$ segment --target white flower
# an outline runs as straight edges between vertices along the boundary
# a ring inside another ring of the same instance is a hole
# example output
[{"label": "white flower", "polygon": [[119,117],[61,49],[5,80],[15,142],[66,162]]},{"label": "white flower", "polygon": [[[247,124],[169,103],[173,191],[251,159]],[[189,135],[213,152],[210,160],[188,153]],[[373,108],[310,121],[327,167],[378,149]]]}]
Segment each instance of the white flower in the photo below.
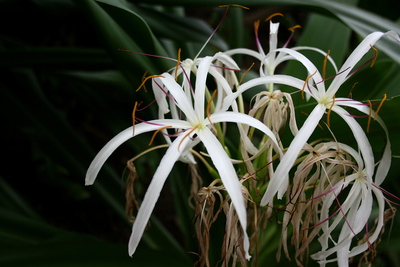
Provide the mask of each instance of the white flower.
[{"label": "white flower", "polygon": [[[236,210],[244,235],[244,250],[249,260],[249,240],[246,232],[247,220],[244,200],[239,180],[231,161],[221,144],[210,128],[213,124],[223,122],[232,122],[240,124],[247,124],[261,131],[277,143],[276,139],[268,127],[259,121],[245,114],[232,111],[227,111],[229,106],[223,109],[221,104],[215,104],[220,106],[216,113],[206,114],[205,109],[206,82],[209,72],[215,78],[220,87],[227,92],[231,90],[227,81],[219,74],[209,69],[215,57],[204,57],[199,64],[194,88],[187,90],[190,86],[183,89],[168,72],[153,79],[153,84],[156,84],[158,89],[168,96],[172,109],[179,109],[171,119],[159,119],[140,123],[123,131],[106,144],[97,155],[87,171],[86,184],[89,185],[93,183],[101,167],[113,151],[120,145],[131,138],[147,132],[159,130],[167,126],[173,129],[177,129],[175,136],[159,165],[148,188],[132,228],[132,233],[129,243],[129,254],[131,255],[135,252],[165,181],[175,163],[185,151],[197,144],[201,141],[215,166]],[[165,102],[165,98],[158,96],[158,102]]]},{"label": "white flower", "polygon": [[[250,50],[252,49],[241,48],[229,50],[225,52],[229,55],[233,55],[238,54],[248,55],[253,57],[260,61],[260,65],[259,74],[261,77],[275,74],[275,70],[277,66],[283,62],[294,59],[292,55],[291,55],[285,51],[281,51],[277,50],[278,39],[278,35],[279,23],[273,23],[270,19],[269,52],[265,53],[261,45],[258,35],[258,30],[260,21],[256,21],[254,26],[255,30],[256,42],[258,51]],[[304,47],[294,47],[290,49],[295,50],[310,50],[315,51],[324,55],[325,56],[326,52],[314,47],[302,46]],[[337,69],[335,64],[331,57],[327,57],[336,71]],[[285,43],[284,48],[286,48],[291,38]],[[295,26],[290,29],[293,35],[294,30]],[[271,84],[269,92],[272,92],[273,88]]]},{"label": "white flower", "polygon": [[[317,101],[317,105],[310,114],[297,134],[292,141],[288,149],[276,169],[274,174],[260,204],[265,205],[269,203],[278,191],[278,198],[282,197],[286,183],[285,179],[303,147],[323,116],[327,110],[332,111],[339,115],[347,124],[350,128],[356,140],[365,164],[367,181],[371,184],[375,163],[373,153],[367,137],[361,126],[357,122],[342,106],[346,106],[354,108],[368,115],[370,113],[370,109],[360,102],[346,98],[335,98],[336,93],[340,87],[351,75],[352,70],[358,62],[371,48],[371,46],[383,36],[386,35],[393,37],[398,41],[400,41],[399,37],[393,32],[390,31],[386,33],[375,32],[367,36],[351,54],[341,68],[326,91],[324,80],[314,65],[305,57],[301,54],[295,51],[287,49],[277,49],[285,51],[290,54],[303,64],[307,69],[311,76],[308,80],[306,92]],[[387,144],[384,151],[378,171],[380,177],[385,177],[391,160],[390,143],[387,130],[382,120],[378,116],[378,122],[385,129],[387,140]],[[293,83],[298,83],[293,87],[302,88],[295,79],[291,79]],[[315,84],[315,88],[311,83]],[[378,177],[377,179],[383,179]]]}]

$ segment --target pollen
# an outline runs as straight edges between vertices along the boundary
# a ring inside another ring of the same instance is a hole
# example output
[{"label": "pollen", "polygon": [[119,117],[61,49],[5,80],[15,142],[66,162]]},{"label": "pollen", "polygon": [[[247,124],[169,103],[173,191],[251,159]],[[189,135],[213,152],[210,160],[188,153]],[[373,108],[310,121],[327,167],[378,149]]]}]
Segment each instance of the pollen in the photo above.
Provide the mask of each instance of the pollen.
[{"label": "pollen", "polygon": [[212,122],[210,116],[211,110],[211,106],[213,99],[214,99],[217,92],[217,90],[215,90],[212,95],[209,101],[208,102],[206,111],[207,115],[207,117],[210,123],[212,124]]},{"label": "pollen", "polygon": [[329,49],[324,59],[323,66],[323,68],[322,77],[324,81],[326,76],[327,63],[330,53],[330,51]]},{"label": "pollen", "polygon": [[242,74],[239,84],[241,84],[243,80],[243,79],[247,73],[251,70],[255,63],[253,62],[249,68]]},{"label": "pollen", "polygon": [[137,90],[136,88],[136,92],[140,90],[143,86],[144,87],[146,82],[150,79],[159,77],[166,78],[162,75],[151,75],[153,76],[143,77],[143,80],[141,84],[138,88]]},{"label": "pollen", "polygon": [[372,104],[370,100],[368,100],[369,110],[369,112],[368,119],[366,132],[369,133],[370,126],[372,114]]},{"label": "pollen", "polygon": [[186,138],[198,128],[200,127],[200,124],[198,124],[190,130],[187,134],[185,134],[184,138],[183,137],[178,146],[178,152],[180,149],[180,147],[182,143],[185,138]]},{"label": "pollen", "polygon": [[294,32],[295,29],[300,28],[301,28],[301,25],[296,25],[294,26],[293,26],[288,29],[289,31]]},{"label": "pollen", "polygon": [[332,100],[331,106],[330,107],[327,113],[327,124],[329,128],[330,126],[330,117],[332,109],[335,103],[335,95]]},{"label": "pollen", "polygon": [[162,127],[155,131],[148,145],[150,146],[153,142],[155,138],[155,137],[157,134],[158,133],[163,130],[169,128],[173,127],[171,126],[164,126],[166,127]]},{"label": "pollen", "polygon": [[370,67],[372,68],[374,65],[378,56],[378,51],[375,47],[371,45],[371,49],[375,50],[374,51],[374,56],[371,63]]},{"label": "pollen", "polygon": [[308,80],[317,73],[317,69],[315,72],[307,77],[304,83],[303,87],[301,91],[302,92],[301,94],[303,100],[304,98],[304,90],[307,84],[308,84]]},{"label": "pollen", "polygon": [[264,20],[267,21],[268,21],[277,16],[279,16],[283,17],[284,15],[281,13],[275,13],[271,15]]},{"label": "pollen", "polygon": [[383,98],[380,103],[376,111],[374,117],[374,119],[375,121],[380,110],[383,105],[383,103],[387,100],[387,96],[388,95],[384,94]]},{"label": "pollen", "polygon": [[178,78],[178,69],[181,63],[181,59],[180,61],[181,55],[181,50],[179,47],[177,55],[177,63],[175,67],[175,79],[177,82]]}]

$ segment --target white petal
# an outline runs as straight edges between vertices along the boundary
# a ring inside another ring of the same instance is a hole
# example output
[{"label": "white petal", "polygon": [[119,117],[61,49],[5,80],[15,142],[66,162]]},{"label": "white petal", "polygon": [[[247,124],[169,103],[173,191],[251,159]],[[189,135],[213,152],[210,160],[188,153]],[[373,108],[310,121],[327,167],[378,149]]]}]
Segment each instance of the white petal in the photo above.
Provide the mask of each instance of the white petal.
[{"label": "white petal", "polygon": [[384,34],[383,32],[375,32],[370,34],[366,37],[364,39],[350,55],[342,66],[339,72],[340,74],[336,76],[329,87],[328,91],[327,91],[330,95],[334,95],[347,78],[349,73],[352,71],[355,66],[362,58],[371,48]]},{"label": "white petal", "polygon": [[139,210],[132,228],[132,233],[130,237],[128,248],[130,257],[133,255],[141,239],[146,226],[165,182],[175,163],[181,155],[182,151],[187,145],[192,140],[184,135],[180,135],[180,136],[176,138],[169,148],[168,148],[159,165],[147,190],[144,198]]},{"label": "white petal", "polygon": [[186,128],[190,125],[186,122],[182,121],[170,120],[154,120],[146,123],[142,123],[135,125],[134,132],[133,131],[133,127],[130,127],[121,132],[110,140],[98,153],[90,165],[87,171],[85,180],[85,184],[89,185],[93,184],[101,168],[110,155],[123,143],[131,138],[146,132],[154,131],[162,127],[168,125],[175,126],[178,128]]},{"label": "white petal", "polygon": [[200,63],[197,71],[196,78],[195,86],[194,107],[198,121],[200,121],[204,119],[205,102],[205,91],[207,90],[206,85],[207,78],[210,67],[213,60],[213,57],[205,57]]},{"label": "white petal", "polygon": [[163,73],[162,76],[164,77],[155,78],[155,80],[161,81],[161,83],[165,85],[167,88],[170,94],[172,95],[176,102],[175,101],[176,104],[186,116],[188,121],[192,123],[197,120],[197,118],[192,105],[191,102],[187,96],[182,88],[169,73]]},{"label": "white petal", "polygon": [[[281,190],[282,185],[287,184],[288,174],[303,147],[317,126],[324,113],[325,109],[324,105],[318,104],[313,110],[310,114],[297,134],[291,143],[287,151],[279,163],[263,197],[260,204],[263,206],[267,205],[273,198],[277,192]],[[281,193],[278,198],[282,197]]]},{"label": "white petal", "polygon": [[[375,175],[375,184],[379,186],[383,182],[386,177],[391,165],[391,160],[392,156],[390,139],[389,136],[389,132],[385,124],[379,115],[377,115],[376,120],[381,126],[385,132],[386,138],[386,143],[377,171]],[[358,101],[353,100],[346,98],[337,98],[336,100],[337,104],[354,108],[368,115],[369,116],[370,108],[364,104]],[[375,111],[372,111],[372,117],[375,117]]]},{"label": "white petal", "polygon": [[278,149],[279,153],[282,153],[279,147],[278,141],[272,131],[264,124],[260,121],[246,114],[234,112],[228,112],[220,112],[212,114],[210,118],[213,123],[222,122],[234,122],[244,124],[246,124],[259,130],[263,132],[269,137],[272,139],[275,144],[277,149]]},{"label": "white petal", "polygon": [[347,123],[351,130],[355,138],[365,163],[365,167],[367,175],[367,179],[370,184],[372,183],[372,179],[374,171],[375,163],[372,149],[367,137],[364,131],[357,121],[344,109],[336,105],[331,109],[340,116]]},{"label": "white petal", "polygon": [[291,86],[300,90],[303,88],[304,82],[304,81],[294,77],[286,75],[274,75],[270,76],[266,76],[252,79],[240,85],[235,93],[232,94],[227,96],[224,100],[223,106],[222,110],[228,110],[229,107],[236,98],[247,90],[259,85],[265,85],[271,83],[282,84],[286,85]]},{"label": "white petal", "polygon": [[261,61],[264,59],[264,56],[259,53],[259,52],[252,50],[244,48],[237,48],[239,49],[234,49],[226,51],[225,53],[229,55],[234,55],[239,54],[248,55],[253,57]]},{"label": "white petal", "polygon": [[215,136],[208,128],[205,128],[197,133],[199,137],[203,143],[214,164],[229,195],[236,210],[243,231],[244,237],[244,250],[246,255],[246,259],[250,259],[249,250],[249,239],[246,231],[247,225],[247,217],[245,205],[240,183],[238,177],[230,159],[219,142]]}]

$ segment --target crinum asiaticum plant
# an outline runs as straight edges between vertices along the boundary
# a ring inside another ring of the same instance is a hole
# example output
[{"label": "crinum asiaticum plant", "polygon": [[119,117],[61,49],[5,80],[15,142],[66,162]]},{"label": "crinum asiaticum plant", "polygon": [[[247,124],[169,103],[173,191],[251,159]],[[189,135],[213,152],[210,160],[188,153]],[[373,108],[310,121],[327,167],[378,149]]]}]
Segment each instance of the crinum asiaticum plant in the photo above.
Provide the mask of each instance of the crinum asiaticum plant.
[{"label": "crinum asiaticum plant", "polygon": [[[282,223],[281,237],[278,255],[283,251],[289,259],[288,240],[294,245],[296,263],[301,266],[311,242],[318,242],[321,249],[310,256],[324,266],[332,261],[341,266],[348,266],[349,259],[371,249],[371,244],[377,241],[385,222],[385,200],[380,187],[390,167],[391,151],[388,131],[384,123],[372,106],[353,99],[334,97],[340,88],[356,69],[356,65],[381,37],[388,36],[399,42],[399,37],[393,32],[375,32],[368,35],[352,53],[338,70],[330,56],[325,57],[333,64],[336,74],[326,86],[327,80],[314,63],[301,53],[301,49],[313,50],[323,54],[319,49],[307,47],[289,48],[277,48],[277,35],[279,24],[270,22],[270,47],[267,54],[262,48],[258,39],[258,23],[255,27],[258,51],[241,48],[193,59],[178,60],[175,68],[161,74],[149,77],[158,111],[158,119],[143,121],[137,115],[137,105],[134,110],[135,124],[114,137],[96,156],[87,172],[86,184],[92,184],[105,161],[116,148],[128,140],[148,132],[161,133],[168,147],[152,178],[133,224],[129,245],[129,255],[134,254],[166,180],[177,160],[193,165],[203,163],[214,176],[211,184],[196,173],[198,181],[210,185],[196,189],[194,199],[197,235],[199,239],[199,266],[210,266],[208,255],[210,238],[209,231],[218,216],[225,215],[226,223],[222,253],[223,265],[239,265],[256,264],[257,260],[251,261],[251,254],[263,254],[263,248],[258,248],[259,239],[267,229],[272,218]],[[340,137],[331,132],[324,139],[308,140],[326,113],[328,121],[332,112],[339,115],[354,135],[355,147],[340,142]],[[354,109],[378,121],[385,133],[386,144],[380,159],[376,161],[367,136],[354,115],[346,107]],[[260,61],[259,76],[242,83],[239,76],[241,67],[229,56],[238,54],[249,55]],[[294,92],[305,94],[307,99],[315,100],[315,107],[299,129],[296,120],[296,108],[290,96]],[[308,77],[300,78],[276,73],[276,66],[287,60],[295,60],[301,63],[308,73]],[[242,93],[261,85],[267,90],[255,93],[248,109],[243,106]],[[375,199],[378,204],[377,224],[371,224],[372,209]],[[285,144],[281,136],[288,123],[290,131],[284,134],[293,136],[289,143]],[[235,147],[227,147],[228,140],[232,143],[232,128],[238,137]],[[295,89],[287,92],[280,90],[281,84]],[[235,127],[226,127],[226,123],[233,123]],[[361,233],[363,239],[355,244]]]}]

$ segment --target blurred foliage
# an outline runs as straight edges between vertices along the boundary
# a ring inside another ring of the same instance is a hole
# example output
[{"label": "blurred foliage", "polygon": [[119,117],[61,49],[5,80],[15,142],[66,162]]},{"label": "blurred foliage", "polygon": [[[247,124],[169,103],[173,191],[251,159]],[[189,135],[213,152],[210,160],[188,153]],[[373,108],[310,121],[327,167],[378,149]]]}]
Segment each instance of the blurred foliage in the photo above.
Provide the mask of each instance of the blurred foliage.
[{"label": "blurred foliage", "polygon": [[[157,0],[135,1],[111,0],[2,0],[0,5],[0,106],[2,117],[1,133],[3,158],[0,170],[0,266],[130,266],[191,266],[196,259],[197,248],[193,233],[193,213],[187,202],[190,182],[177,177],[188,177],[186,168],[176,168],[158,203],[155,215],[137,253],[131,259],[127,254],[126,244],[130,234],[130,225],[124,210],[124,167],[128,159],[147,147],[148,140],[130,142],[117,150],[103,168],[95,185],[91,187],[84,187],[85,172],[96,152],[113,136],[130,125],[133,103],[137,100],[149,103],[152,96],[143,90],[136,92],[144,73],[157,74],[175,65],[173,61],[121,51],[120,49],[175,58],[178,48],[182,48],[182,57],[194,57],[219,22],[225,10],[216,5],[232,3],[225,0]],[[288,27],[298,24],[304,26],[294,39],[294,45],[308,45],[336,51],[332,55],[339,63],[364,35],[376,30],[394,30],[400,34],[398,10],[393,8],[394,0],[373,1],[367,0],[352,1],[351,5],[337,1],[297,0],[245,0],[234,2],[251,7],[249,11],[232,8],[220,29],[207,46],[203,54],[241,46],[254,47],[252,23],[278,11],[286,14],[282,24]],[[400,102],[399,47],[384,39],[377,47],[382,52],[374,68],[359,71],[352,82],[360,82],[354,94],[357,99],[380,100],[385,92],[389,99],[380,113],[390,129],[395,157],[392,169],[384,186],[399,197],[400,126],[399,113]],[[400,233],[398,217],[378,247],[377,266],[400,266],[398,258]],[[141,183],[146,185],[161,156],[157,151],[145,160],[139,160]],[[264,237],[268,248],[259,259],[260,264],[274,262],[278,239],[269,236],[273,229]],[[382,138],[372,130],[370,136],[373,142],[382,143]],[[288,65],[285,70],[290,74],[295,66]],[[156,110],[140,116],[151,118]],[[217,248],[214,256],[217,261],[220,252]],[[298,106],[306,111],[308,103]],[[267,32],[261,34],[267,40]]]}]

